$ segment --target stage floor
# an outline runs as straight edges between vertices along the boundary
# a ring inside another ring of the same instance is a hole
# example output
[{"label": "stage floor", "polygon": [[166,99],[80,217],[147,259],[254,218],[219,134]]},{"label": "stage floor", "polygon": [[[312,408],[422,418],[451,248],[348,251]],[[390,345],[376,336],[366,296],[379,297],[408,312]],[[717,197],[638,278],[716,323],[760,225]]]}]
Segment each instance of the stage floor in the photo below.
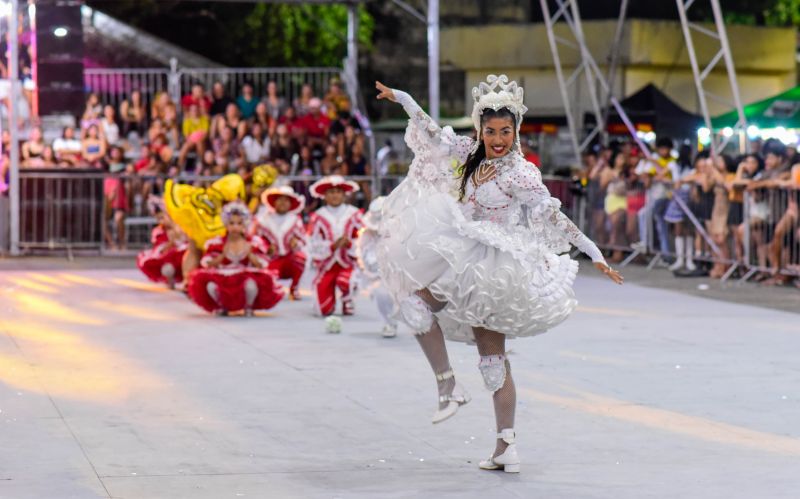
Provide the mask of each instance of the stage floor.
[{"label": "stage floor", "polygon": [[665,498],[794,498],[800,485],[800,322],[795,314],[629,284],[619,288],[600,278],[582,275],[575,285],[581,308],[566,323],[542,336],[510,342],[512,366],[518,389],[517,432],[523,472],[515,476],[477,470],[477,465],[494,447],[494,423],[490,394],[483,388],[474,347],[449,343],[455,374],[475,398],[452,419],[434,427],[429,423],[437,398],[433,376],[414,338],[406,334],[383,340],[375,307],[362,296],[355,317],[345,317],[342,335],[325,334],[322,319],[313,316],[311,299],[284,303],[257,318],[208,316],[181,295],[147,283],[136,270],[43,270],[0,273],[0,442],[0,498],[411,498]]}]

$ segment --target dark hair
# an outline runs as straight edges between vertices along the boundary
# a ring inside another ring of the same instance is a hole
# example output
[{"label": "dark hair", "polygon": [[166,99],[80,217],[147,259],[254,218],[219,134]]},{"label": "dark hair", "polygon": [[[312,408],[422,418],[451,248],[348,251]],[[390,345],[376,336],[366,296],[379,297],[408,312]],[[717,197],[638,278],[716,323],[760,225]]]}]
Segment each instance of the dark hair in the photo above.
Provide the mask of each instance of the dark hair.
[{"label": "dark hair", "polygon": [[[466,190],[467,183],[486,156],[485,146],[479,132],[477,139],[478,143],[478,149],[469,155],[460,169],[461,175],[461,179],[459,191],[459,200],[463,200]],[[506,118],[511,120],[516,132],[516,116],[506,107],[495,110],[491,108],[487,108],[482,112],[480,121],[482,130],[484,123],[490,119],[495,118]]]}]

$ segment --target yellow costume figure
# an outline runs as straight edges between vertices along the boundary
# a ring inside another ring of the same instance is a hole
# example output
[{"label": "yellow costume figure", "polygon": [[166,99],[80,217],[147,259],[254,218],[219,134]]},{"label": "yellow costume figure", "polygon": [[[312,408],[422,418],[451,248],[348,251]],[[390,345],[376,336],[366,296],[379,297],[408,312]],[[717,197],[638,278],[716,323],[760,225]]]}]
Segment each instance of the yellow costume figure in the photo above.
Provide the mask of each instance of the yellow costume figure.
[{"label": "yellow costume figure", "polygon": [[245,200],[245,186],[243,178],[237,174],[229,174],[217,180],[207,188],[184,184],[175,183],[171,178],[166,181],[164,198],[166,209],[172,219],[198,247],[202,248],[207,240],[213,237],[225,235],[225,228],[220,217],[223,205],[236,199]]},{"label": "yellow costume figure", "polygon": [[228,202],[245,199],[245,184],[241,176],[237,174],[229,174],[217,180],[207,188],[177,183],[170,179],[166,180],[164,198],[166,210],[172,220],[183,230],[189,239],[189,244],[183,258],[182,267],[183,275],[188,276],[190,272],[199,266],[201,248],[205,247],[205,242],[211,238],[224,235],[226,231],[221,219],[222,207]]},{"label": "yellow costume figure", "polygon": [[262,164],[254,168],[251,176],[250,195],[247,205],[251,213],[255,213],[258,208],[261,204],[261,196],[262,192],[271,186],[279,176],[278,170],[271,164]]}]

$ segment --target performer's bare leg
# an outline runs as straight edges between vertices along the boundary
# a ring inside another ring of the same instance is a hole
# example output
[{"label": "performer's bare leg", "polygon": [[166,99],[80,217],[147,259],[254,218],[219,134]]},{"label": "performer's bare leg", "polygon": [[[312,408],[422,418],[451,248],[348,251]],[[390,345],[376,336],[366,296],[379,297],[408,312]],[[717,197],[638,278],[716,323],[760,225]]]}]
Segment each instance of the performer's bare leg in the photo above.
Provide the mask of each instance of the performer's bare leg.
[{"label": "performer's bare leg", "polygon": [[201,252],[194,241],[190,239],[182,261],[182,270],[183,276],[188,276],[191,271],[199,267]]}]

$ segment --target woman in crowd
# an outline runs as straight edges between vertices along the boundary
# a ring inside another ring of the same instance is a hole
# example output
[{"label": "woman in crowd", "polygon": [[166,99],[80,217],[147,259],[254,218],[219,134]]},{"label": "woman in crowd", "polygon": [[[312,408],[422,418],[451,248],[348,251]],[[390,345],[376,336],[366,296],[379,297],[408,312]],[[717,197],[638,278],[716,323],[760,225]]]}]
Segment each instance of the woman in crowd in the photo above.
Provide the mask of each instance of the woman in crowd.
[{"label": "woman in crowd", "polygon": [[135,90],[130,93],[129,97],[123,100],[120,105],[119,113],[122,124],[122,134],[126,137],[132,132],[136,132],[140,137],[143,136],[147,128],[146,125],[147,113],[140,90]]},{"label": "woman in crowd", "polygon": [[599,175],[598,192],[605,192],[604,207],[604,213],[607,217],[610,236],[609,244],[613,250],[610,262],[620,262],[624,257],[622,247],[627,245],[625,234],[625,218],[627,207],[627,182],[626,157],[620,152],[616,152],[611,160],[611,167],[602,168]]},{"label": "woman in crowd", "polygon": [[44,141],[41,127],[36,126],[31,128],[28,140],[22,143],[20,151],[21,153],[21,165],[24,167],[32,167],[41,166],[41,158],[44,152],[46,145]]},{"label": "woman in crowd", "polygon": [[68,126],[63,129],[62,136],[53,142],[53,148],[60,166],[76,166],[80,164],[82,147],[81,141],[75,137],[75,131],[73,127]]},{"label": "woman in crowd", "polygon": [[734,237],[734,246],[736,261],[744,264],[744,258],[744,195],[745,189],[751,179],[759,172],[763,170],[764,166],[762,158],[756,154],[747,154],[741,158],[738,165],[733,179],[729,181],[727,187],[731,197],[730,202],[728,218],[728,223],[730,231]]},{"label": "woman in crowd", "polygon": [[182,127],[184,142],[180,150],[178,160],[178,165],[181,170],[185,169],[185,165],[187,156],[193,149],[196,153],[198,158],[202,158],[204,156],[209,128],[209,116],[205,114],[201,114],[198,104],[194,104],[189,106],[187,113],[183,120]]},{"label": "woman in crowd", "polygon": [[299,97],[295,99],[293,106],[298,116],[303,116],[310,111],[310,104],[311,100],[315,98],[312,86],[306,82],[301,88],[301,92]]},{"label": "woman in crowd", "polygon": [[101,131],[100,129],[101,135],[104,139],[107,147],[120,145],[120,130],[115,117],[115,111],[113,106],[107,105],[103,109],[103,117],[100,123]]},{"label": "woman in crowd", "polygon": [[259,122],[254,122],[251,127],[250,132],[241,142],[241,154],[244,158],[247,164],[252,165],[258,165],[267,161],[270,156],[270,140],[263,125]]},{"label": "woman in crowd", "polygon": [[278,120],[278,119],[283,113],[286,107],[286,100],[278,94],[278,89],[276,81],[269,81],[267,87],[267,93],[262,102],[265,106],[267,112],[274,122]]},{"label": "woman in crowd", "polygon": [[730,156],[723,154],[717,156],[709,166],[708,172],[712,186],[713,200],[710,220],[707,224],[707,230],[712,240],[721,252],[716,257],[721,258],[724,262],[715,261],[710,272],[709,276],[713,278],[721,278],[729,270],[726,262],[730,260],[730,253],[728,223],[728,217],[730,210],[729,194],[727,184],[734,174],[736,166],[733,160]]},{"label": "woman in crowd", "polygon": [[85,163],[93,167],[98,167],[102,166],[102,161],[106,154],[106,144],[99,132],[99,126],[95,123],[87,129],[85,138],[81,142],[82,158]]}]

